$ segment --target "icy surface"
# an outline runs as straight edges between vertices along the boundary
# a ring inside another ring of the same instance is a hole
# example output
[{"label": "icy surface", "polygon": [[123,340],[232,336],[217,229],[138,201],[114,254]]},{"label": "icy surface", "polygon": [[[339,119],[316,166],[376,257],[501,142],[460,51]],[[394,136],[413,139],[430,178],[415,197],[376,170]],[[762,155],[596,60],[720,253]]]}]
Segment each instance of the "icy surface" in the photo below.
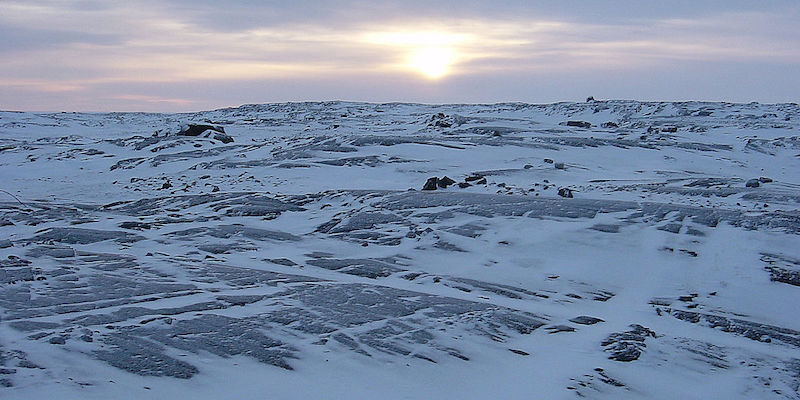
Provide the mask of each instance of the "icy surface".
[{"label": "icy surface", "polygon": [[0,362],[0,398],[278,398],[607,398],[611,399],[734,398],[800,399],[800,107],[796,105],[611,101],[589,103],[466,105],[371,104],[338,102],[255,105],[189,114],[89,114],[0,112]]}]

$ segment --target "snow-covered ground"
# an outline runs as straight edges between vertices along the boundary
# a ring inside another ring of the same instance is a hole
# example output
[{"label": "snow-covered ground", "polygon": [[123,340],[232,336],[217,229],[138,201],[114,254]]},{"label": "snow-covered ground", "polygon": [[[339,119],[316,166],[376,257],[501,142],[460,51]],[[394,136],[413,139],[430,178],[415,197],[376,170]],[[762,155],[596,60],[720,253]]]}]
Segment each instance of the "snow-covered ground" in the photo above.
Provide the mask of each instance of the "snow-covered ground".
[{"label": "snow-covered ground", "polygon": [[[234,399],[521,398],[800,398],[800,107],[796,105],[604,101],[587,103],[467,105],[370,104],[336,102],[253,105],[191,114],[0,113],[0,363],[0,399],[225,398]],[[456,183],[423,192],[427,179],[447,176]]]}]

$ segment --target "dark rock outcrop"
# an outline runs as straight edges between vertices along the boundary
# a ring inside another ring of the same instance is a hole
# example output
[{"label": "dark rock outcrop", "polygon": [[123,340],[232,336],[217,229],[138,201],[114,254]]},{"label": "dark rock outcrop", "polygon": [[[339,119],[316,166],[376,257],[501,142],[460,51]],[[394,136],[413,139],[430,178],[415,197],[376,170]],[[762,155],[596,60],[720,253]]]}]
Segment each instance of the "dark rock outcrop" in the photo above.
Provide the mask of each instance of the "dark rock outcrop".
[{"label": "dark rock outcrop", "polygon": [[457,182],[447,176],[443,176],[445,177],[440,178],[437,183],[438,187],[442,188],[446,188],[451,185],[456,183]]},{"label": "dark rock outcrop", "polygon": [[189,124],[182,128],[178,135],[183,136],[198,136],[209,130],[213,131],[218,133],[225,134],[224,127],[212,125],[202,124]]},{"label": "dark rock outcrop", "polygon": [[234,140],[232,137],[226,134],[222,133],[218,133],[213,136],[214,139],[226,144],[228,143],[232,143]]},{"label": "dark rock outcrop", "polygon": [[591,123],[585,121],[581,121],[571,120],[572,121],[567,121],[567,126],[577,127],[584,128],[591,128]]},{"label": "dark rock outcrop", "polygon": [[611,354],[609,358],[617,361],[626,362],[637,360],[641,355],[643,350],[646,348],[645,339],[649,337],[656,337],[655,332],[647,328],[637,324],[629,325],[633,329],[625,332],[611,333],[601,344],[606,352]]},{"label": "dark rock outcrop", "polygon": [[422,189],[423,190],[427,191],[436,190],[436,189],[438,185],[438,177],[432,177],[427,180]]},{"label": "dark rock outcrop", "polygon": [[586,325],[592,325],[601,322],[605,322],[605,321],[599,318],[588,316],[582,315],[584,316],[580,316],[570,319],[569,321],[577,324]]}]

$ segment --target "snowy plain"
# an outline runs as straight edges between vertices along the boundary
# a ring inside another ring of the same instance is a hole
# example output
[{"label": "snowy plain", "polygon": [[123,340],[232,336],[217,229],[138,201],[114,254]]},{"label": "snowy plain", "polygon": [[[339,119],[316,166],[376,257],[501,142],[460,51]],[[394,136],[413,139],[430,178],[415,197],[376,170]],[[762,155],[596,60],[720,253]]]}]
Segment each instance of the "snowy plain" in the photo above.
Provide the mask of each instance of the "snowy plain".
[{"label": "snowy plain", "polygon": [[[0,266],[0,399],[226,398],[253,399],[607,398],[612,399],[734,398],[800,399],[800,108],[797,104],[597,101],[587,103],[463,105],[376,104],[340,102],[265,104],[186,114],[0,112]],[[429,178],[446,176],[456,183],[422,190]]]}]

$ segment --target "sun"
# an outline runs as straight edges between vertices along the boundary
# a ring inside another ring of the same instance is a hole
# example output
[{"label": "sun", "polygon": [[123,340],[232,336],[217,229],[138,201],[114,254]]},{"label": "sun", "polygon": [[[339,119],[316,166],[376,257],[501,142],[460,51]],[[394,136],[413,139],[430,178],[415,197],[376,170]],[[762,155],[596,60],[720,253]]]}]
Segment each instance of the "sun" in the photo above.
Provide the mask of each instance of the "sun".
[{"label": "sun", "polygon": [[445,77],[453,73],[454,66],[463,61],[462,48],[464,44],[472,41],[472,36],[468,34],[435,30],[418,29],[410,29],[406,30],[401,30],[366,33],[363,39],[367,43],[379,45],[394,59],[398,61],[387,66],[395,71],[415,72],[430,80],[437,80]]},{"label": "sun", "polygon": [[439,79],[447,75],[451,72],[451,67],[455,60],[454,52],[451,48],[437,46],[425,47],[412,52],[409,56],[409,61],[408,66],[413,69],[419,72],[429,79]]}]

